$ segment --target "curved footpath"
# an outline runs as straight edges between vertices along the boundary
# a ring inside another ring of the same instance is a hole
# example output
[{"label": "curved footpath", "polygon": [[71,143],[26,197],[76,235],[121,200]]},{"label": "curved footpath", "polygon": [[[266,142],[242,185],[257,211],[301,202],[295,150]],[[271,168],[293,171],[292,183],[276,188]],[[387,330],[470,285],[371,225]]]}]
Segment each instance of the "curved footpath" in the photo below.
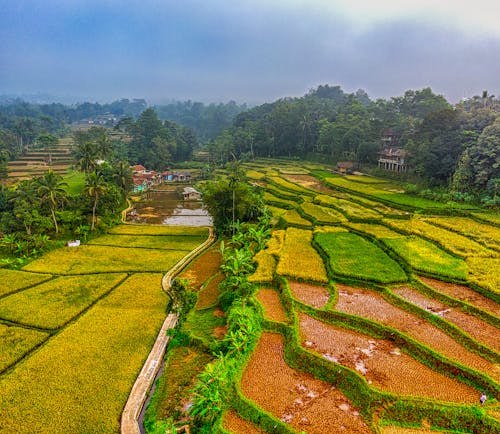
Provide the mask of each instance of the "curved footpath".
[{"label": "curved footpath", "polygon": [[[170,313],[167,317],[164,322],[153,347],[140,373],[133,386],[121,417],[121,434],[140,434],[139,417],[147,397],[149,391],[160,367],[168,342],[170,338],[167,334],[167,330],[176,326],[178,317],[177,314]],[[205,242],[189,253],[164,275],[162,281],[162,287],[164,291],[168,291],[174,278],[190,261],[214,242],[215,238],[214,230],[211,226],[209,229],[209,236]]]}]

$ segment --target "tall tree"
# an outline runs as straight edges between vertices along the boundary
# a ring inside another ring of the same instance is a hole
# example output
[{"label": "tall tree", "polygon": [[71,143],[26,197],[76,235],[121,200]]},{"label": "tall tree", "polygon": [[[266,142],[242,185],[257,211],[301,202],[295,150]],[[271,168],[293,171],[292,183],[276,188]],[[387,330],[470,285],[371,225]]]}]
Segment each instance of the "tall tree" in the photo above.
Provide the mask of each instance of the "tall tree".
[{"label": "tall tree", "polygon": [[67,193],[64,187],[69,185],[63,181],[62,177],[51,170],[49,170],[45,175],[37,179],[38,186],[37,191],[41,202],[48,204],[53,221],[56,233],[60,232],[59,231],[55,212],[60,204],[67,200]]},{"label": "tall tree", "polygon": [[86,184],[84,189],[84,193],[92,199],[92,219],[91,230],[93,231],[95,227],[96,217],[96,211],[98,203],[99,198],[103,195],[108,191],[109,187],[104,178],[100,173],[94,171],[87,175]]}]

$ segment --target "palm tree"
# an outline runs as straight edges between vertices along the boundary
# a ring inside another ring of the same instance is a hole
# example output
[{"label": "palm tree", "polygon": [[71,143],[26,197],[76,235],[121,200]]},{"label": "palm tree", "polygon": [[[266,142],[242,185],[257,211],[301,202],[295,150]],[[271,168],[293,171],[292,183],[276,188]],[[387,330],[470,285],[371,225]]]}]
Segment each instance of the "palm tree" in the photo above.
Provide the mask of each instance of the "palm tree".
[{"label": "palm tree", "polygon": [[59,233],[55,212],[59,204],[60,204],[67,200],[67,193],[64,187],[68,187],[68,183],[64,182],[62,177],[51,170],[50,170],[45,173],[45,175],[37,179],[38,186],[37,191],[39,198],[42,203],[47,203],[50,209],[51,215],[53,220],[56,233]]},{"label": "palm tree", "polygon": [[125,195],[129,192],[132,187],[133,183],[132,174],[132,170],[127,162],[121,161],[115,166],[115,170],[113,176],[116,183],[122,190]]},{"label": "palm tree", "polygon": [[108,191],[109,187],[104,178],[101,174],[94,171],[88,174],[84,191],[85,194],[93,198],[92,218],[91,231],[93,231],[95,227],[96,217],[96,210],[99,198],[99,197],[103,195]]},{"label": "palm tree", "polygon": [[98,148],[94,143],[90,142],[86,142],[77,147],[76,154],[77,159],[80,170],[87,174],[96,168],[97,164],[98,156]]}]

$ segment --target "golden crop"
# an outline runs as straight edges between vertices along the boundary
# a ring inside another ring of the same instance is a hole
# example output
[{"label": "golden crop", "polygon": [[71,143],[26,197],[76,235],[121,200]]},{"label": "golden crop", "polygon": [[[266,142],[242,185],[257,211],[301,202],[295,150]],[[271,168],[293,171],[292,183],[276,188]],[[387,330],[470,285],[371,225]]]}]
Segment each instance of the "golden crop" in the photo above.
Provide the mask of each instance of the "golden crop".
[{"label": "golden crop", "polygon": [[3,377],[0,392],[0,416],[2,431],[16,433],[49,433],[53,434],[93,432],[118,432],[120,416],[132,386],[149,352],[164,319],[168,299],[161,289],[161,274],[143,274],[133,276],[76,321],[51,339],[36,352],[19,364],[10,372]]},{"label": "golden crop", "polygon": [[321,257],[311,245],[313,235],[312,231],[293,228],[287,228],[283,246],[280,253],[277,269],[278,274],[294,278],[319,282],[326,283],[328,280],[325,267]]},{"label": "golden crop", "polygon": [[13,270],[5,269],[0,270],[0,295],[2,295],[27,287],[43,282],[52,278],[51,274],[42,274],[30,273],[22,271]]},{"label": "golden crop", "polygon": [[127,274],[116,274],[99,274],[79,276],[68,276],[60,277],[6,297],[0,300],[0,317],[7,320],[46,329],[56,329],[62,326],[82,311],[125,278]]},{"label": "golden crop", "polygon": [[7,326],[0,323],[0,371],[4,370],[5,368],[14,363],[35,347],[41,343],[49,337],[48,333],[31,329],[24,328],[13,326]]},{"label": "golden crop", "polygon": [[325,207],[308,202],[304,202],[301,206],[302,210],[307,214],[316,219],[317,221],[327,223],[335,223],[346,222],[347,218],[343,214],[336,210],[331,208]]},{"label": "golden crop", "polygon": [[139,272],[143,271],[158,272],[166,272],[185,255],[185,251],[172,251],[138,248],[112,247],[93,245],[85,245],[77,247],[65,247],[48,252],[42,257],[27,265],[24,269],[28,271],[43,272],[50,272],[60,274],[79,274],[113,272]]},{"label": "golden crop", "polygon": [[113,234],[132,235],[174,235],[199,236],[207,238],[208,236],[208,228],[204,227],[169,226],[160,225],[156,226],[148,225],[139,225],[128,224],[116,226],[110,229],[109,233]]},{"label": "golden crop", "polygon": [[129,247],[138,247],[158,249],[177,250],[191,251],[204,242],[207,236],[190,236],[168,235],[104,235],[90,241],[89,245],[103,245]]},{"label": "golden crop", "polygon": [[343,211],[350,217],[364,219],[381,219],[382,215],[375,211],[351,201],[331,196],[323,195],[319,195],[314,199],[323,205],[332,206]]},{"label": "golden crop", "polygon": [[247,279],[252,282],[271,282],[276,268],[276,260],[274,256],[270,254],[268,250],[261,250],[255,255],[253,259],[257,264],[257,269],[251,276]]}]

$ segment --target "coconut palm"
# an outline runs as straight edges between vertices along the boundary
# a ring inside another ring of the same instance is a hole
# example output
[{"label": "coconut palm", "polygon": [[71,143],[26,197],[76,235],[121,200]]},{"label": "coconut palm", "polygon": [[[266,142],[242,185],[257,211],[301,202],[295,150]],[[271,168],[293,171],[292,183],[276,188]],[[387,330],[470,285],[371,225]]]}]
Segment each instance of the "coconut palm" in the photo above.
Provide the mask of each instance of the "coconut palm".
[{"label": "coconut palm", "polygon": [[67,193],[65,189],[68,185],[66,182],[64,182],[62,177],[51,170],[49,170],[41,177],[36,179],[37,185],[37,193],[42,204],[47,203],[49,207],[54,224],[56,234],[59,230],[55,213],[59,205],[67,200]]},{"label": "coconut palm", "polygon": [[96,216],[96,210],[99,198],[105,194],[108,191],[109,187],[104,178],[103,175],[94,171],[94,172],[89,173],[86,180],[86,184],[84,189],[84,193],[89,196],[93,199],[91,232],[95,229]]}]

